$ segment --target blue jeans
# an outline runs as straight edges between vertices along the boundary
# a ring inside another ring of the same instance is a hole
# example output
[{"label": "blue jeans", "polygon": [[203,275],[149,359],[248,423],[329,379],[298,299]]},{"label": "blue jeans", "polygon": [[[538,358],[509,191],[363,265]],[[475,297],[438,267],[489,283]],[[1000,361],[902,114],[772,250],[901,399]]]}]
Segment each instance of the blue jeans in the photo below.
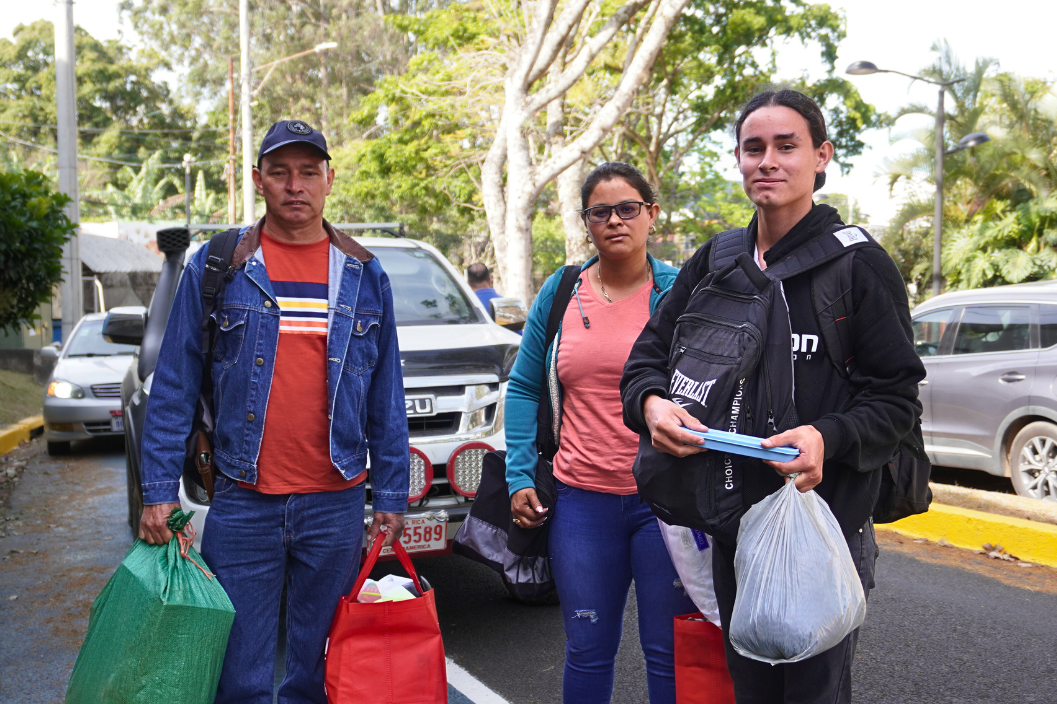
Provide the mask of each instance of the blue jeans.
[{"label": "blue jeans", "polygon": [[654,515],[637,494],[622,496],[578,489],[557,481],[558,498],[549,535],[549,554],[563,613],[563,622],[567,640],[563,684],[563,701],[569,704],[608,704],[613,693],[616,657],[622,633],[623,618],[631,581],[635,580],[640,642],[645,655],[650,704],[675,704],[673,617],[698,611],[685,592],[669,556]]},{"label": "blue jeans", "polygon": [[236,611],[216,697],[215,704],[270,704],[273,700],[274,671],[278,633],[280,601],[285,578],[287,589],[285,678],[277,692],[280,704],[326,704],[324,685],[324,648],[337,603],[353,587],[363,543],[365,484],[340,491],[304,494],[266,495],[243,487],[223,476],[217,476],[215,496],[206,520],[202,543],[202,555],[226,591]]}]

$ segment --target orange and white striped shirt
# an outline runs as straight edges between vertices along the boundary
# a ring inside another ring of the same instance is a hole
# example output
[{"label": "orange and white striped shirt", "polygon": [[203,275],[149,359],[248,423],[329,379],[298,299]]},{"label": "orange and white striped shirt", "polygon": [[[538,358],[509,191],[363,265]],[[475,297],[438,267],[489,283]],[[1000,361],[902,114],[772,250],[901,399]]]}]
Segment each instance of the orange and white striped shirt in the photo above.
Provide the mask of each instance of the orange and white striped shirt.
[{"label": "orange and white striped shirt", "polygon": [[330,456],[327,388],[327,358],[329,239],[305,245],[295,245],[279,242],[262,232],[261,242],[266,270],[280,311],[280,331],[258,463],[258,479],[254,489],[265,494],[288,494],[338,490],[357,485],[363,477],[347,482],[333,465]]},{"label": "orange and white striped shirt", "polygon": [[280,334],[309,334],[326,335],[328,318],[328,283],[273,281],[272,283],[280,310]]}]

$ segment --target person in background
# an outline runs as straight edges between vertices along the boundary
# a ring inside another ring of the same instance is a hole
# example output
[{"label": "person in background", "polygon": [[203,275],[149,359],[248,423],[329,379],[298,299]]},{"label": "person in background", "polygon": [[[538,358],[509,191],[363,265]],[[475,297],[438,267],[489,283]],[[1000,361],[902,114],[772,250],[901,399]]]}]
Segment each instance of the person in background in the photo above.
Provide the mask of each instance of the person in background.
[{"label": "person in background", "polygon": [[502,297],[495,290],[493,286],[493,277],[491,271],[484,263],[478,262],[471,265],[467,270],[467,281],[471,288],[488,311],[489,307],[489,301],[495,298]]},{"label": "person in background", "polygon": [[202,247],[186,266],[169,317],[152,384],[143,437],[143,511],[139,537],[151,544],[165,544],[172,537],[165,520],[179,504],[179,484],[203,374],[213,374],[216,427],[214,434],[215,492],[203,531],[201,554],[231,599],[236,611],[214,704],[268,704],[272,703],[281,596],[286,587],[286,674],[278,690],[278,702],[325,704],[324,649],[338,599],[352,589],[362,549],[368,455],[374,516],[368,536],[392,545],[402,531],[409,489],[409,445],[395,317],[389,279],[374,255],[321,217],[335,177],[324,136],[299,119],[274,123],[262,141],[252,178],[266,205],[265,216],[241,233],[215,321],[217,342],[211,359],[202,352],[202,278],[209,247]]},{"label": "person in background", "polygon": [[[554,301],[562,269],[545,281],[529,312],[521,348],[511,374],[507,400],[507,478],[515,523],[531,529],[548,518],[535,493],[537,411],[540,403],[551,403],[558,451],[554,458],[557,499],[549,535],[549,556],[561,604],[566,641],[562,700],[567,704],[607,704],[614,688],[615,663],[630,586],[635,581],[640,642],[645,656],[650,704],[675,704],[673,617],[698,611],[680,584],[653,513],[639,497],[631,469],[638,450],[638,436],[623,425],[619,380],[634,341],[674,281],[677,271],[647,254],[647,241],[660,210],[653,189],[636,167],[616,161],[597,167],[582,184],[582,217],[589,240],[599,252],[583,266],[571,300]],[[551,348],[544,349],[545,331],[552,304],[566,311]],[[544,388],[545,366],[550,384]]]}]

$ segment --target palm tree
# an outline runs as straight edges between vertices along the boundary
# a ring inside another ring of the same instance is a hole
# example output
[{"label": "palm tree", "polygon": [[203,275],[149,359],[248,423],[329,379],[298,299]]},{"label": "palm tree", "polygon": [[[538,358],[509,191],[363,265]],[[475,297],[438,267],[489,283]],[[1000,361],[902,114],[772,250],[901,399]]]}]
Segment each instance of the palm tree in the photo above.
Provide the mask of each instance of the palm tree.
[{"label": "palm tree", "polygon": [[[921,73],[938,81],[966,78],[948,89],[953,104],[946,119],[948,144],[952,146],[968,133],[986,132],[992,141],[973,149],[955,153],[945,160],[945,189],[943,269],[951,289],[1051,278],[1057,270],[1056,242],[1040,235],[1039,223],[1048,221],[1049,195],[1057,189],[1057,100],[1052,83],[1037,79],[1024,79],[1008,73],[995,73],[998,63],[992,59],[978,59],[971,71],[964,68],[944,41],[932,46],[939,55],[937,62]],[[919,252],[927,258],[902,267],[909,284],[931,267],[931,251],[913,246],[926,227],[931,232],[935,130],[921,129],[908,133],[922,145],[908,154],[886,162],[884,174],[892,190],[899,182],[911,185],[911,195],[903,203],[891,225],[890,252]],[[896,117],[912,114],[935,115],[927,106],[912,103],[900,111]]]}]

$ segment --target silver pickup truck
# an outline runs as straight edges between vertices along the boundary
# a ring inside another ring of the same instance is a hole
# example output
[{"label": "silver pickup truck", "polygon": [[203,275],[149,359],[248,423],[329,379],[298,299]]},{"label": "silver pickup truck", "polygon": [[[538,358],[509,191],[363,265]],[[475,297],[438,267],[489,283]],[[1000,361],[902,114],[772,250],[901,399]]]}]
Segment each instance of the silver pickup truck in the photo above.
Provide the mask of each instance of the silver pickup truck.
[{"label": "silver pickup truck", "polygon": [[[420,554],[449,554],[451,541],[468,512],[479,483],[484,453],[505,448],[503,413],[508,378],[522,338],[515,332],[524,324],[525,306],[515,299],[494,299],[487,310],[449,261],[437,249],[425,243],[400,237],[359,237],[358,241],[377,256],[391,280],[403,373],[410,440],[410,498],[403,544],[408,551]],[[122,406],[124,410],[130,527],[137,533],[142,506],[140,483],[141,436],[147,398],[162,335],[190,243],[188,230],[176,228],[159,232],[158,244],[167,259],[148,312],[141,307],[112,309],[104,326],[104,335],[113,341],[139,345],[122,385]],[[210,500],[190,475],[184,475],[179,494],[184,510],[196,511],[192,520],[200,541]],[[367,515],[371,516],[369,474]],[[359,224],[346,229],[367,230]]]}]

